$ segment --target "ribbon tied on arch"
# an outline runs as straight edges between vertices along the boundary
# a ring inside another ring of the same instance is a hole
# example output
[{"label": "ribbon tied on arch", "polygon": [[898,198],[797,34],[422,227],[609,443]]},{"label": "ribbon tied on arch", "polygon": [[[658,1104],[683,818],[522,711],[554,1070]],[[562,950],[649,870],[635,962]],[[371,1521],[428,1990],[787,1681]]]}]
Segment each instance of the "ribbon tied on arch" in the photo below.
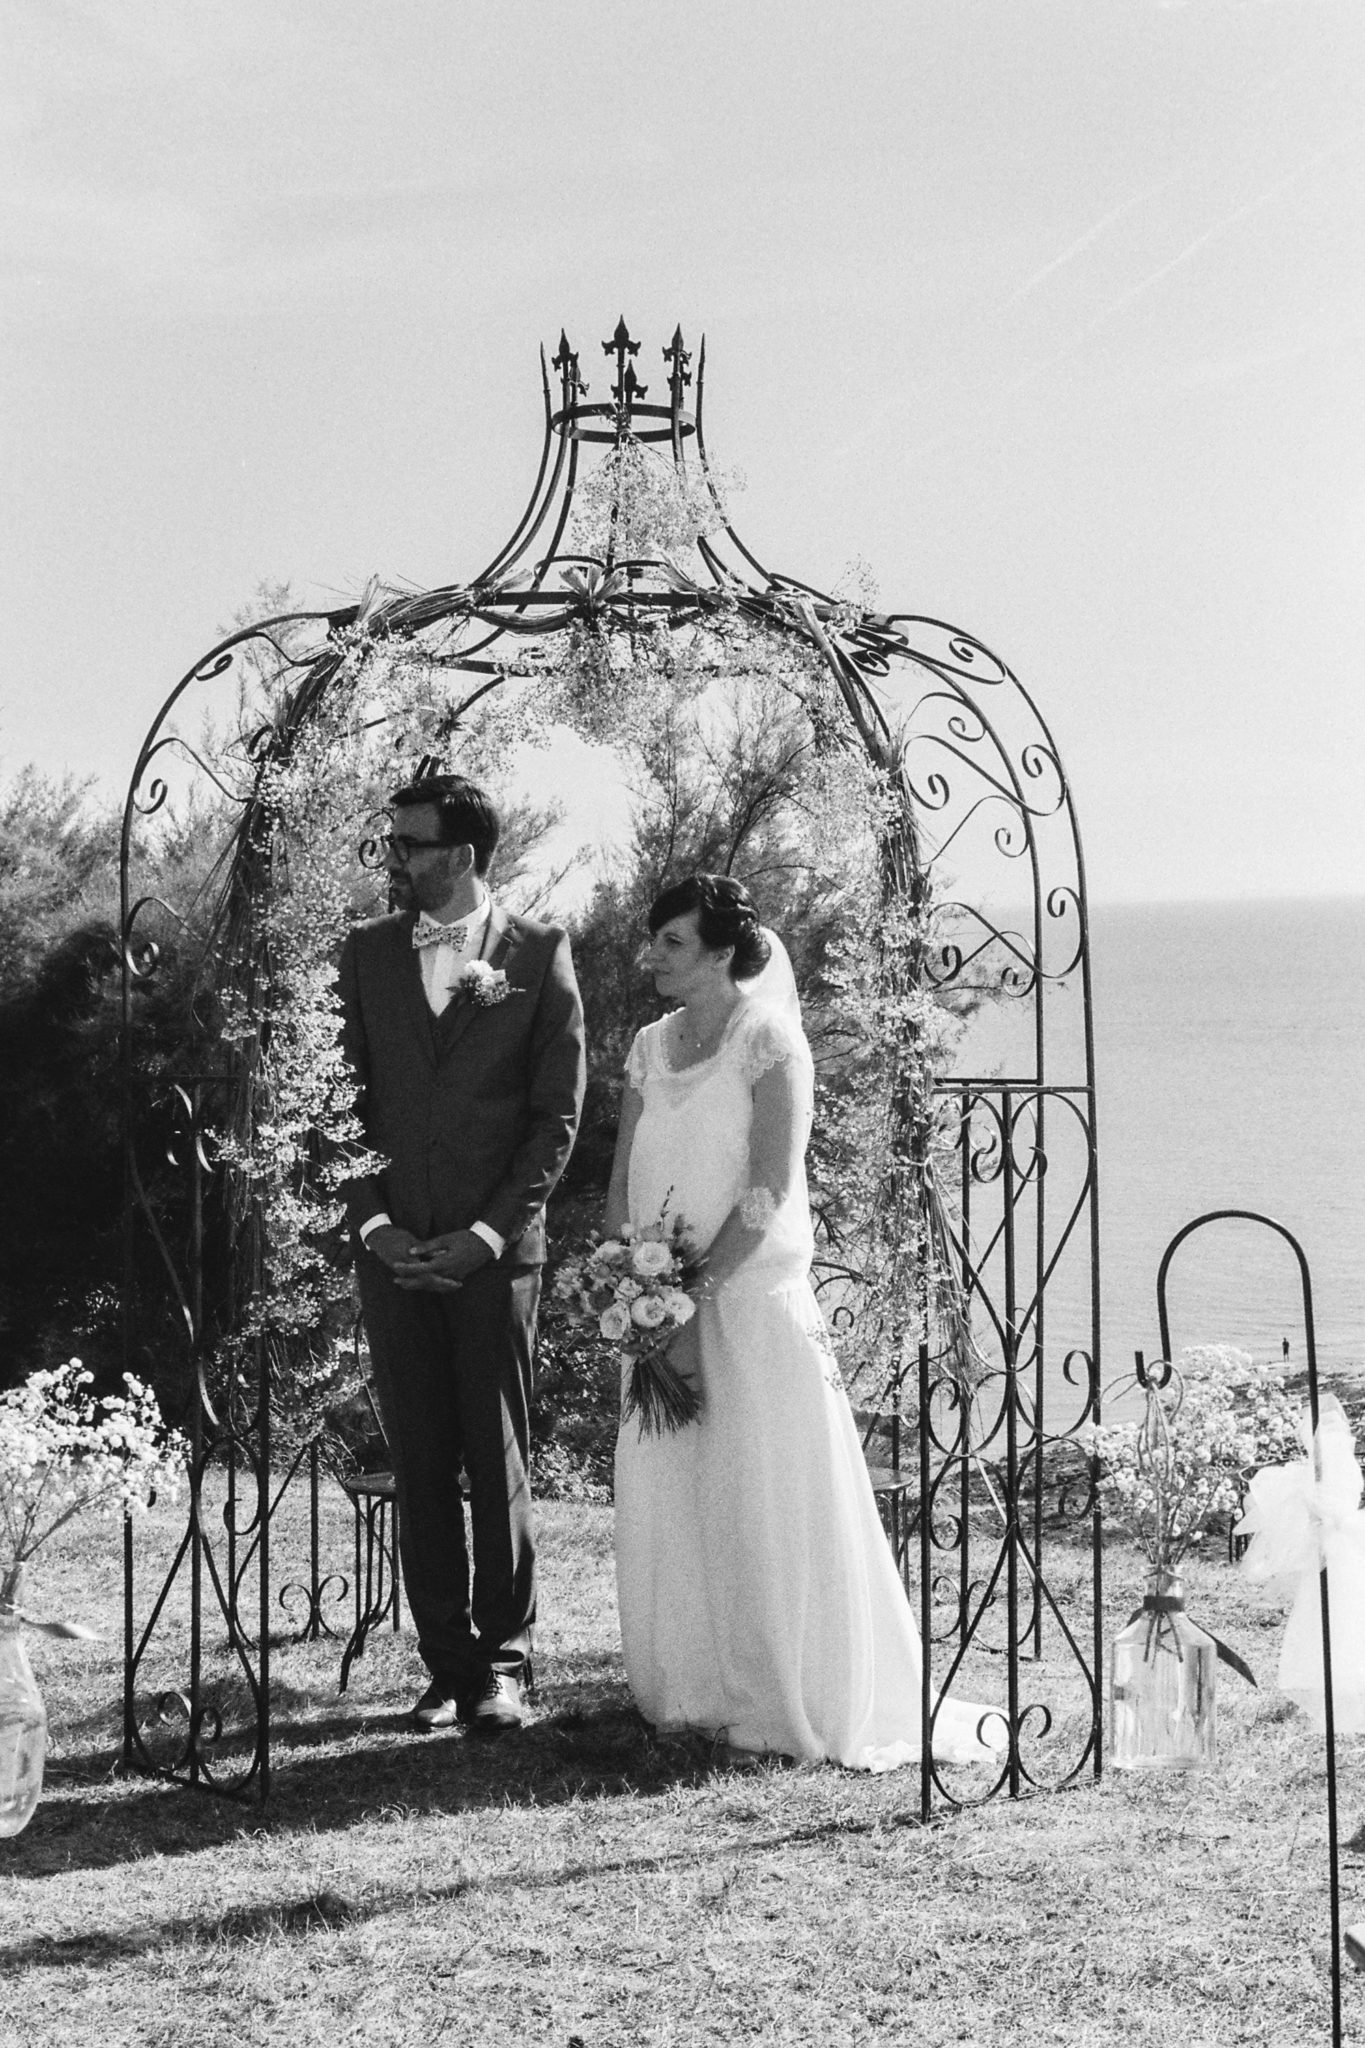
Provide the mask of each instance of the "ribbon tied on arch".
[{"label": "ribbon tied on arch", "polygon": [[1324,1566],[1327,1571],[1331,1632],[1334,1719],[1338,1733],[1365,1731],[1365,1514],[1360,1505],[1365,1485],[1346,1413],[1334,1395],[1321,1400],[1319,1426],[1314,1438],[1307,1410],[1299,1426],[1306,1456],[1291,1465],[1263,1468],[1250,1482],[1236,1534],[1251,1538],[1242,1568],[1254,1582],[1293,1581],[1293,1598],[1284,1636],[1277,1677],[1278,1687],[1308,1713],[1319,1727],[1324,1725],[1324,1679],[1319,1579]]}]

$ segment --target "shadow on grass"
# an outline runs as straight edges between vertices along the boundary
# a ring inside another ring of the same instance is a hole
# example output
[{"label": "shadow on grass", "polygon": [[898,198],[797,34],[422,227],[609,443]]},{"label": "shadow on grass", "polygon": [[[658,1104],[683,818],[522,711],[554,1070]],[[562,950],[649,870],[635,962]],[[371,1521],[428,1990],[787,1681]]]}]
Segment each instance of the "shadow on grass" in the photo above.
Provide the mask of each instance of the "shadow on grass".
[{"label": "shadow on grass", "polygon": [[563,1888],[576,1882],[685,1864],[690,1868],[780,1852],[834,1839],[875,1834],[886,1826],[886,1815],[859,1818],[840,1816],[808,1824],[712,1840],[691,1840],[671,1856],[649,1849],[635,1856],[608,1857],[534,1873],[520,1867],[477,1879],[461,1875],[442,1885],[372,1886],[354,1895],[326,1889],[297,1898],[210,1914],[167,1917],[121,1933],[92,1932],[62,1937],[38,1937],[0,1947],[0,1971],[13,1972],[26,1967],[88,1967],[192,1945],[213,1945],[279,1937],[294,1938],[471,1896]]},{"label": "shadow on grass", "polygon": [[[751,1770],[762,1760],[743,1759],[701,1736],[656,1737],[619,1689],[619,1698],[604,1699],[600,1681],[591,1704],[570,1705],[497,1737],[468,1736],[462,1729],[422,1736],[411,1729],[405,1709],[359,1717],[353,1712],[278,1724],[273,1732],[269,1802],[236,1800],[160,1780],[124,1779],[114,1784],[108,1751],[63,1761],[25,1834],[0,1848],[0,1871],[13,1878],[33,1878],[199,1852],[251,1833],[326,1832],[381,1821],[513,1806],[550,1807],[572,1801],[656,1794],[678,1785],[696,1786],[721,1772]],[[52,1945],[38,1942],[33,1954],[53,1954]],[[15,1959],[0,1948],[0,1968]]]},{"label": "shadow on grass", "polygon": [[[282,1679],[277,1666],[270,1681],[272,1758],[286,1751],[370,1735],[413,1737],[408,1710],[428,1677],[420,1667],[395,1682],[392,1669],[379,1672],[379,1695],[338,1694],[331,1670],[298,1685]],[[50,1714],[50,1726],[59,1720],[63,1739],[59,1748],[50,1741],[47,1774],[49,1799],[63,1780],[92,1786],[115,1778],[122,1745],[121,1708],[107,1700],[86,1714]],[[556,1659],[552,1681],[538,1695],[542,1715],[558,1720],[567,1714],[628,1705],[617,1652],[580,1652]],[[223,1737],[204,1753],[223,1775],[248,1764],[254,1742],[254,1700],[239,1671],[205,1676],[201,1697],[206,1711],[220,1716]],[[171,1766],[183,1743],[188,1711],[184,1693],[172,1686],[138,1693],[139,1729],[154,1767]],[[169,1704],[164,1717],[157,1712],[161,1700]]]}]

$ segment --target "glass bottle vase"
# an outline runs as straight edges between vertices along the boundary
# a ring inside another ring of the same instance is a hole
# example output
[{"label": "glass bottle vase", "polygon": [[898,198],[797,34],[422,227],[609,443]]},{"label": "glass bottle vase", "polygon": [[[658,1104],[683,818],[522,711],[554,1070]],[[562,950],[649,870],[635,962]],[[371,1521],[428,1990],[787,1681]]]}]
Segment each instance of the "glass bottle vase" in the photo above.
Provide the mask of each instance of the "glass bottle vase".
[{"label": "glass bottle vase", "polygon": [[1184,1586],[1177,1574],[1156,1573],[1137,1618],[1117,1636],[1111,1649],[1109,1700],[1110,1763],[1117,1768],[1183,1770],[1211,1767],[1216,1761],[1216,1644],[1185,1613]]},{"label": "glass bottle vase", "polygon": [[41,1795],[48,1718],[22,1641],[16,1572],[0,1589],[0,1838],[18,1834],[30,1820]]}]

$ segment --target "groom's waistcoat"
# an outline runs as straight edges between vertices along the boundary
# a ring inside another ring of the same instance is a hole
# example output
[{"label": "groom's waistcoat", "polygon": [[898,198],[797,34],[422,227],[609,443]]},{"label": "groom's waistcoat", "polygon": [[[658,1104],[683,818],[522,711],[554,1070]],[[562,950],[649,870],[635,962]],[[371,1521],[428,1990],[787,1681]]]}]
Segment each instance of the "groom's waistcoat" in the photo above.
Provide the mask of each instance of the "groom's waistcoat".
[{"label": "groom's waistcoat", "polygon": [[507,1258],[534,1264],[544,1259],[544,1203],[569,1158],[581,1109],[585,1071],[582,1011],[565,933],[503,912],[493,906],[485,958],[508,977],[505,999],[484,1007],[459,992],[439,1018],[432,1015],[423,990],[418,956],[411,943],[412,914],[395,914],[354,928],[346,940],[339,971],[344,1046],[358,1083],[357,1106],[369,1146],[388,1162],[378,1174],[351,1182],[345,1194],[353,1228],[381,1210],[422,1238],[484,1221],[507,1241]]}]

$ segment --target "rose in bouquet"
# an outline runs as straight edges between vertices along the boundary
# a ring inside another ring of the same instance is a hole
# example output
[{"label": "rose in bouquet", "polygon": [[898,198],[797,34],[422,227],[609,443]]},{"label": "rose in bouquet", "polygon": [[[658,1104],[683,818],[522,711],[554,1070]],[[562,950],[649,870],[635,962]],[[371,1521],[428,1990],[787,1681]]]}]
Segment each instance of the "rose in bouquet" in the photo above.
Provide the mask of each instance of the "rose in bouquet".
[{"label": "rose in bouquet", "polygon": [[626,1224],[616,1238],[593,1242],[587,1250],[560,1265],[554,1292],[573,1322],[616,1350],[627,1373],[622,1406],[623,1419],[637,1418],[641,1436],[674,1431],[697,1419],[702,1404],[696,1387],[672,1363],[667,1353],[676,1334],[695,1315],[695,1255],[681,1219],[661,1220],[640,1230]]}]

